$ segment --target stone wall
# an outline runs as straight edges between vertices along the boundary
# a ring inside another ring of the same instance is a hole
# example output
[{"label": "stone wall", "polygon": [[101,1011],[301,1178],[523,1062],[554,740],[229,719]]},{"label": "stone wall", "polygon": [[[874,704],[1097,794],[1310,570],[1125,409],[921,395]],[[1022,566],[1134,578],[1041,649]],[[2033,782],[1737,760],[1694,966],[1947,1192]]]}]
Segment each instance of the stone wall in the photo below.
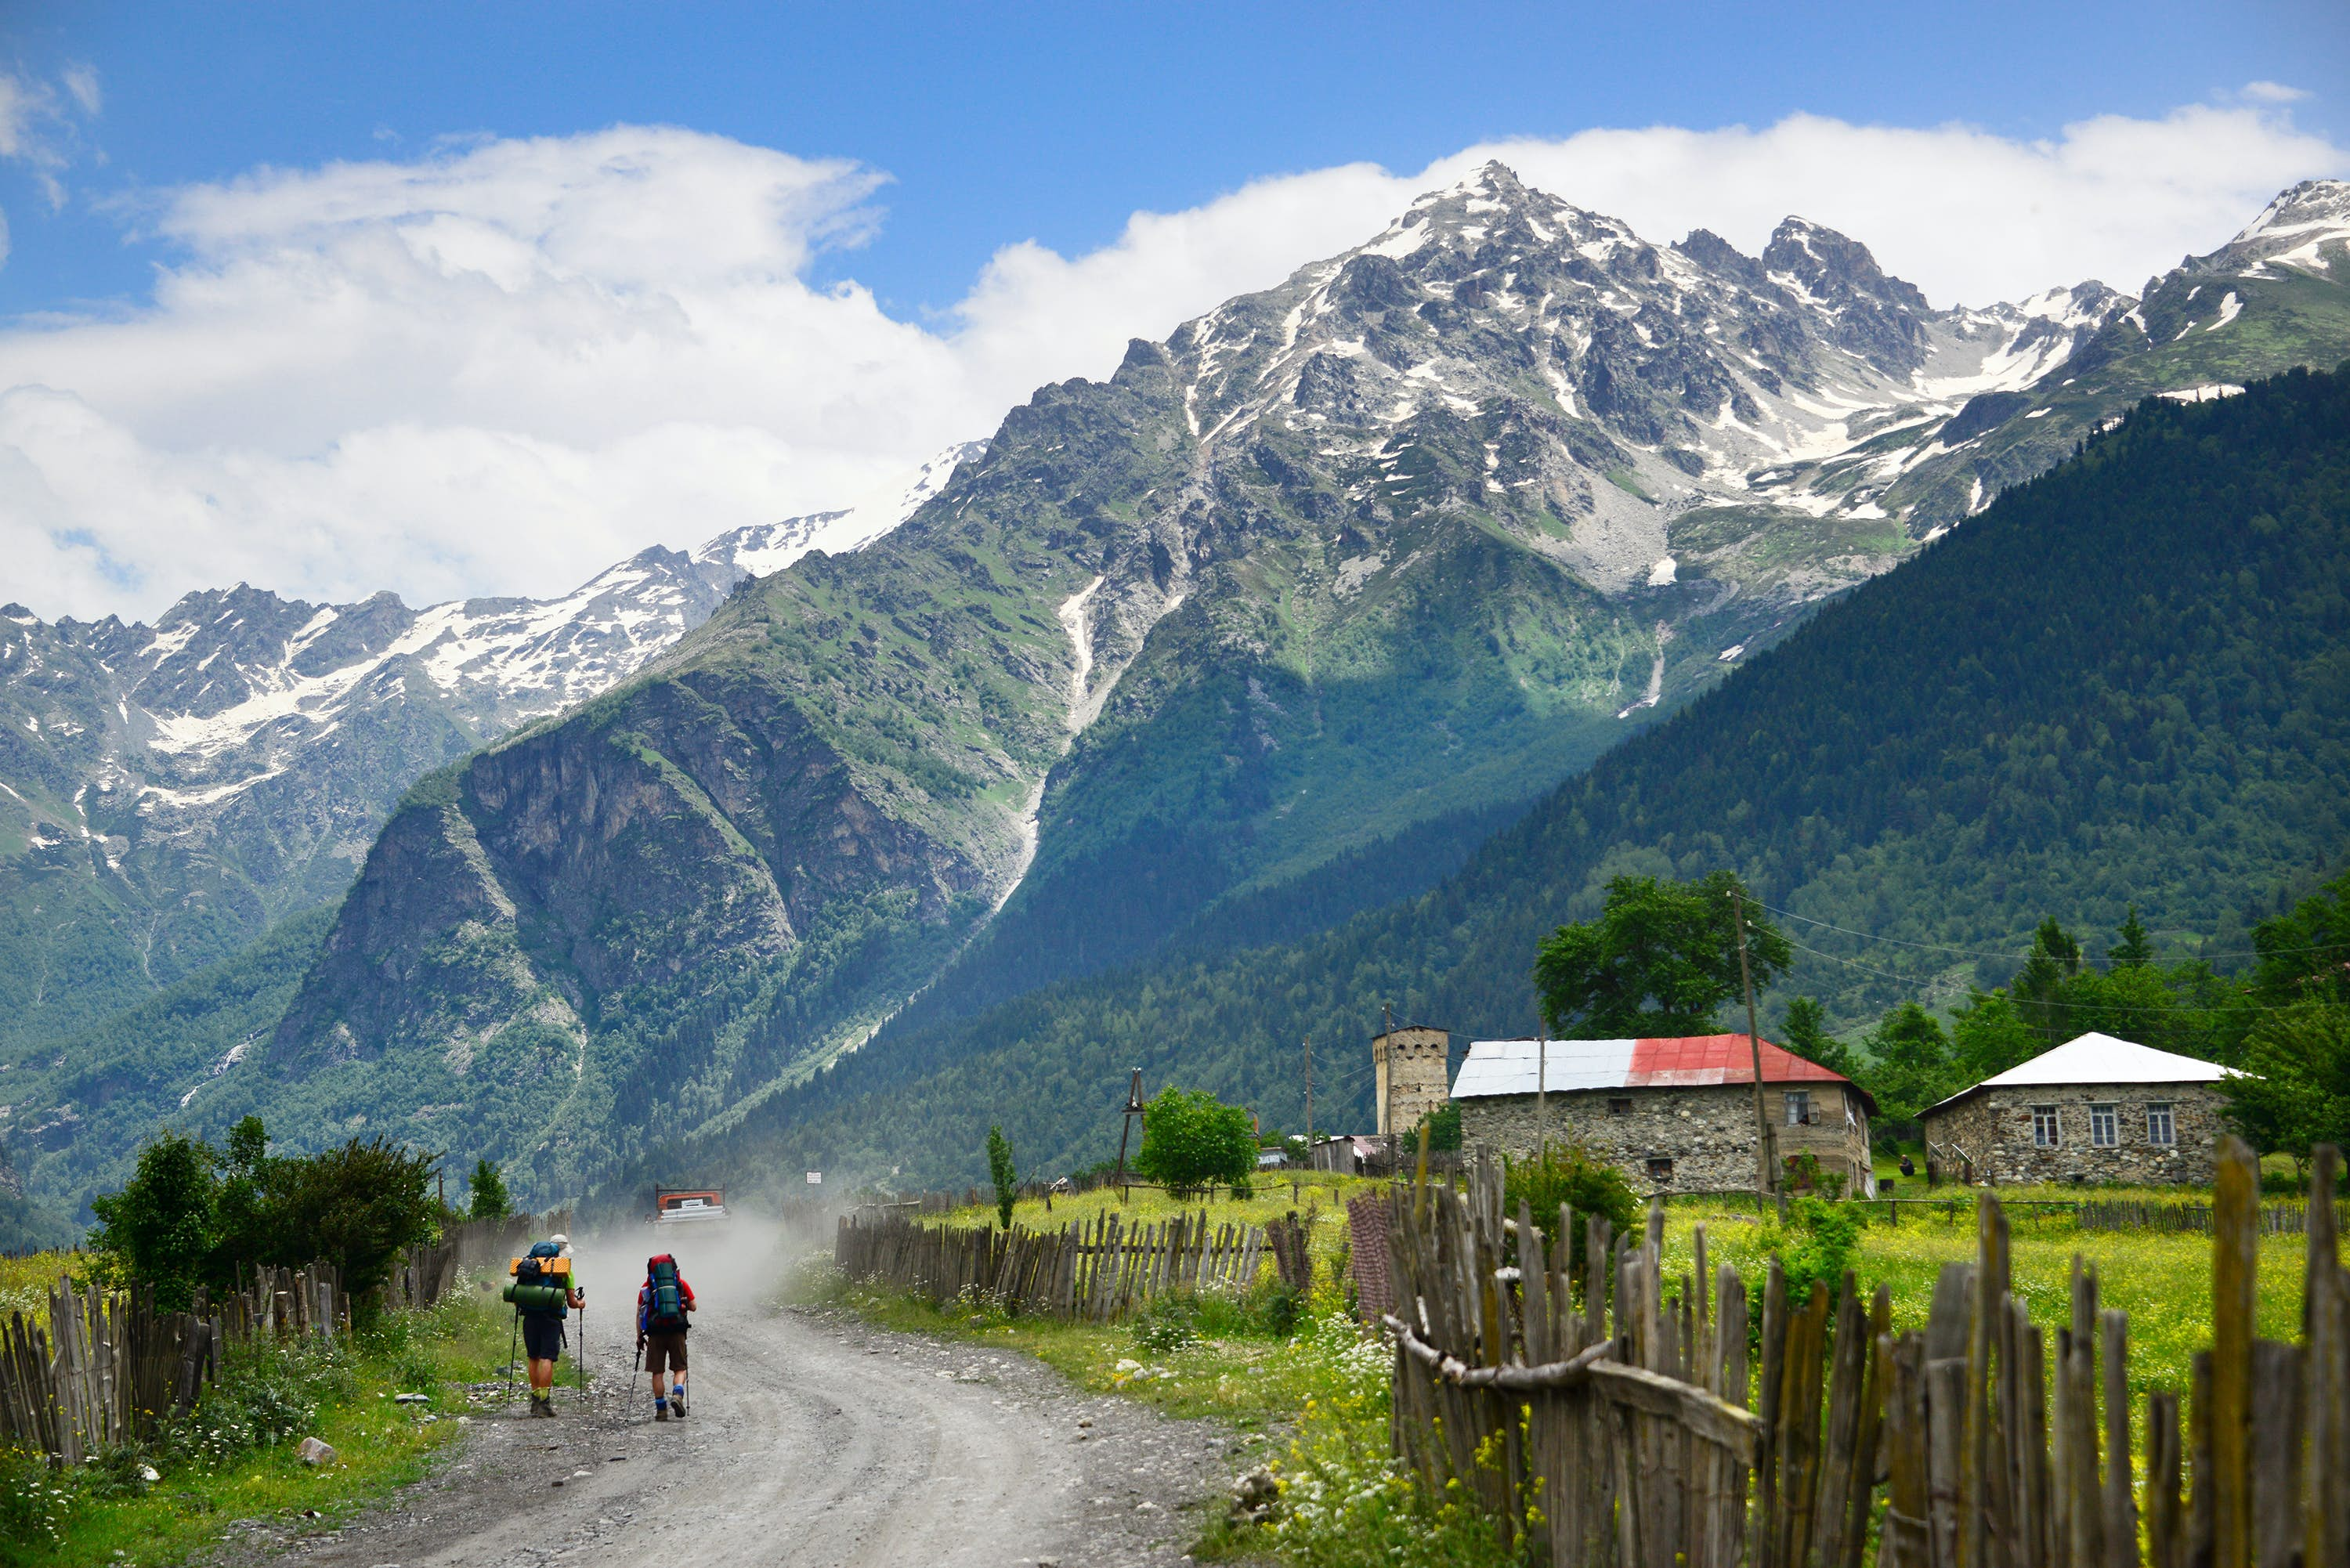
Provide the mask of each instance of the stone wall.
[{"label": "stone wall", "polygon": [[[2224,1129],[2225,1096],[2210,1084],[2002,1086],[1982,1091],[1950,1109],[1923,1118],[1930,1176],[1936,1179],[2001,1185],[2073,1181],[2208,1185],[2215,1179],[2217,1140]],[[2164,1102],[2171,1106],[2175,1142],[2167,1147],[2147,1141],[2147,1106]],[[2090,1109],[2094,1104],[2116,1106],[2117,1142],[2109,1147],[2093,1145]],[[2035,1145],[2033,1111],[2034,1106],[2054,1106],[2058,1118],[2058,1143],[2051,1148]]]},{"label": "stone wall", "polygon": [[[1579,1144],[1623,1169],[1638,1191],[1752,1190],[1757,1174],[1753,1096],[1751,1085],[1557,1092],[1547,1096],[1549,1140]],[[1796,1085],[1765,1085],[1764,1098],[1781,1158],[1812,1153],[1824,1174],[1845,1177],[1849,1191],[1865,1184],[1869,1168],[1867,1118],[1856,1094],[1835,1083]],[[1460,1100],[1464,1140],[1518,1157],[1534,1150],[1544,1137],[1535,1095],[1471,1096]],[[1808,1092],[1814,1119],[1809,1125],[1787,1126],[1785,1097],[1790,1091]],[[1654,1160],[1669,1160],[1669,1171],[1650,1168]]]},{"label": "stone wall", "polygon": [[1375,1036],[1372,1042],[1375,1070],[1375,1104],[1378,1134],[1412,1132],[1426,1114],[1442,1107],[1450,1101],[1449,1034],[1445,1030],[1414,1026]]}]

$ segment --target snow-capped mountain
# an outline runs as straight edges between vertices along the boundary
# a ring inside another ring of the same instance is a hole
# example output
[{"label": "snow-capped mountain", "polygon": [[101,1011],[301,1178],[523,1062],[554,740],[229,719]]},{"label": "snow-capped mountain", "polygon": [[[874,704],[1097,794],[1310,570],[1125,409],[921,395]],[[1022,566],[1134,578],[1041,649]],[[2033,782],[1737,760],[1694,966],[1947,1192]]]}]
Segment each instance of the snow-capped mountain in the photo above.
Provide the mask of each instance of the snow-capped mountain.
[{"label": "snow-capped mountain", "polygon": [[[976,445],[961,443],[853,507],[730,530],[688,553],[653,545],[555,599],[471,599],[411,609],[389,592],[349,606],[316,605],[246,586],[191,593],[151,624],[40,620],[22,606],[0,606],[0,899],[82,905],[102,946],[128,940],[140,986],[161,982],[219,955],[223,940],[340,892],[389,806],[419,775],[522,723],[563,711],[615,685],[708,617],[741,579],[781,569],[810,550],[854,551],[894,526],[941,486]],[[25,975],[34,1014],[76,1000],[41,983],[42,968],[0,961],[0,995]],[[59,939],[52,923],[27,922],[34,945]],[[118,987],[83,984],[77,992],[113,995]]]}]

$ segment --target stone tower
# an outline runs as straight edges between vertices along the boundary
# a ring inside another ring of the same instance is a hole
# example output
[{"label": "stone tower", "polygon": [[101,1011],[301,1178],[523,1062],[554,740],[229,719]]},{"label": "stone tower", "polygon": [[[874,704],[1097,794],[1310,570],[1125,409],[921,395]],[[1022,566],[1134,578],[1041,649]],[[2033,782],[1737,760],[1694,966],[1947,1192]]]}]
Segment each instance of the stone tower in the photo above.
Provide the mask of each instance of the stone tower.
[{"label": "stone tower", "polygon": [[1376,1076],[1377,1132],[1382,1135],[1409,1133],[1425,1115],[1450,1102],[1447,1030],[1409,1025],[1375,1036],[1372,1042]]}]

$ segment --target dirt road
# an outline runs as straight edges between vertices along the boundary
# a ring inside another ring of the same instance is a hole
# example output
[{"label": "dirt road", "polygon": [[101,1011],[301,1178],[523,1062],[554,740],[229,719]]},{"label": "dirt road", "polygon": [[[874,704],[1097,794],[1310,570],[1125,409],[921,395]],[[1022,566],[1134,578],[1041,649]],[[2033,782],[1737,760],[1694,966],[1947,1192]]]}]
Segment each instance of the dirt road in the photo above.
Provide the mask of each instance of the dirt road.
[{"label": "dirt road", "polygon": [[[285,1540],[275,1529],[252,1532],[229,1560],[261,1561],[281,1545],[294,1562],[379,1568],[543,1562],[832,1567],[1057,1563],[1066,1568],[1179,1563],[1237,1468],[1255,1461],[1224,1428],[1169,1420],[1127,1400],[1087,1396],[1028,1358],[875,1331],[840,1314],[760,1307],[748,1291],[723,1296],[705,1283],[681,1246],[688,1274],[709,1303],[693,1331],[691,1418],[655,1425],[640,1383],[629,1409],[631,1333],[621,1311],[591,1312],[588,1324],[595,1388],[559,1390],[559,1419],[533,1421],[494,1410],[474,1416],[463,1452],[429,1480],[332,1533]],[[628,1278],[603,1282],[590,1269],[590,1304],[632,1300]]]}]

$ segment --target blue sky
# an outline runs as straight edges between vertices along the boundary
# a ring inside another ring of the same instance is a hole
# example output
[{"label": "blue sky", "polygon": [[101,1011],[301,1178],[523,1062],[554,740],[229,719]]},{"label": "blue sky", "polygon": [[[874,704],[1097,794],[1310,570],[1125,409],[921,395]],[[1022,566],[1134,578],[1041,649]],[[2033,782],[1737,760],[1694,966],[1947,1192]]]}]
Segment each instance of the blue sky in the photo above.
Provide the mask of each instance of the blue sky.
[{"label": "blue sky", "polygon": [[808,157],[851,158],[890,175],[884,227],[860,254],[828,258],[816,275],[857,275],[899,316],[952,305],[997,246],[1031,237],[1066,255],[1107,243],[1134,210],[1180,211],[1256,177],[1360,161],[1412,170],[1472,142],[1605,127],[1763,125],[1795,110],[1909,127],[1959,120],[2027,140],[2093,114],[2151,116],[2269,80],[2311,91],[2294,110],[2303,126],[2350,141],[2350,8],[2334,0],[2118,4],[1574,5],[493,4],[163,5],[20,1],[2,10],[0,56],[36,77],[78,64],[97,72],[103,113],[78,130],[65,208],[55,213],[22,168],[0,175],[14,248],[0,275],[0,313],[140,292],[160,247],[124,242],[124,210],[103,200],[278,165],[412,154],[450,135],[556,136],[625,122],[677,124]]},{"label": "blue sky", "polygon": [[1790,212],[1850,233],[1939,304],[1987,304],[2095,276],[2121,289],[2223,242],[2295,180],[2350,176],[2350,8],[2338,0],[1974,5],[767,5],[706,4],[136,5],[0,0],[0,596],[45,614],[151,616],[186,591],[243,580],[317,600],[559,593],[652,542],[688,547],[727,528],[893,494],[915,463],[993,426],[1041,382],[1107,374],[1127,345],[1368,239],[1416,195],[1500,157],[1536,188],[1623,219],[1660,244],[1702,223],[1752,252]]}]

